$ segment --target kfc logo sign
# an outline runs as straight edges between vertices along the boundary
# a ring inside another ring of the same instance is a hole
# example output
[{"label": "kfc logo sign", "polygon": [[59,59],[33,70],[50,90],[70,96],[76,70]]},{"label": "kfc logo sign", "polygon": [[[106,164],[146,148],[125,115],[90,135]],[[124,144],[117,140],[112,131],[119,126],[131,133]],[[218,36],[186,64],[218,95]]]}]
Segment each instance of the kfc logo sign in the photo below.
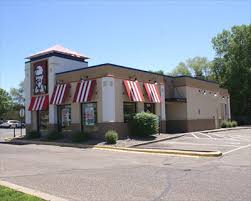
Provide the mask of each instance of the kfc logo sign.
[{"label": "kfc logo sign", "polygon": [[43,94],[47,93],[48,86],[47,71],[47,61],[41,61],[33,64],[33,68],[34,84],[34,93],[35,95],[39,94]]}]

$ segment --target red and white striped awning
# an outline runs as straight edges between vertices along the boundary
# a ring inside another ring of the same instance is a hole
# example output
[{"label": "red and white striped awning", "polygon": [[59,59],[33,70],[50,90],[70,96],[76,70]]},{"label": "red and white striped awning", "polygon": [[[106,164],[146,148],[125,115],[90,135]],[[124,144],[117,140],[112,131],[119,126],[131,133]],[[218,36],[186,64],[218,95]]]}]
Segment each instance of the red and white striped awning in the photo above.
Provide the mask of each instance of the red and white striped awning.
[{"label": "red and white striped awning", "polygon": [[140,102],[144,102],[144,99],[143,94],[138,81],[134,81],[124,80],[124,84],[129,98],[131,100],[129,101]]},{"label": "red and white striped awning", "polygon": [[147,93],[149,100],[154,103],[159,103],[161,102],[160,95],[159,91],[158,86],[157,84],[144,83],[144,87]]},{"label": "red and white striped awning", "polygon": [[49,99],[48,95],[43,95],[45,96],[33,96],[31,99],[31,100],[28,110],[31,111],[36,111],[47,110],[48,108],[49,103]]},{"label": "red and white striped awning", "polygon": [[57,84],[54,89],[50,102],[50,104],[58,105],[62,104],[65,100],[68,90],[70,85],[65,83],[63,84]]},{"label": "red and white striped awning", "polygon": [[86,102],[91,101],[92,94],[94,89],[94,87],[96,84],[96,80],[86,80],[84,81],[79,81],[77,84],[76,90],[74,96],[73,102]]}]

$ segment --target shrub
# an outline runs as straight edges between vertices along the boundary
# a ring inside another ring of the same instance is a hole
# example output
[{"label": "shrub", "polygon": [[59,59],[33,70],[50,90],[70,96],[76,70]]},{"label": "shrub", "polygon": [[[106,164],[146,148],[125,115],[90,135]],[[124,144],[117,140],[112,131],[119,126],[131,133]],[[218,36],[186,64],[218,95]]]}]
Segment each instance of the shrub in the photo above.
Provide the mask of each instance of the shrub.
[{"label": "shrub", "polygon": [[232,122],[232,127],[234,127],[238,126],[238,125],[237,121],[232,121],[231,124]]},{"label": "shrub", "polygon": [[146,112],[139,112],[141,113],[137,113],[133,118],[133,119],[130,123],[131,131],[133,135],[138,136],[144,137],[152,135],[158,133],[159,127],[159,123],[158,116],[154,114]]},{"label": "shrub", "polygon": [[118,136],[117,132],[113,130],[110,130],[106,132],[105,137],[107,144],[116,144],[117,139],[118,141]]},{"label": "shrub", "polygon": [[40,138],[41,136],[40,132],[36,131],[37,130],[33,130],[29,132],[28,132],[25,137],[28,139],[31,139]]},{"label": "shrub", "polygon": [[229,128],[233,127],[232,124],[232,122],[231,121],[227,121],[227,127]]},{"label": "shrub", "polygon": [[82,142],[87,140],[88,138],[88,137],[87,133],[81,132],[76,132],[72,134],[72,141],[75,142]]},{"label": "shrub", "polygon": [[61,133],[57,131],[50,131],[47,136],[47,140],[53,141],[58,139],[62,138],[62,133]]}]

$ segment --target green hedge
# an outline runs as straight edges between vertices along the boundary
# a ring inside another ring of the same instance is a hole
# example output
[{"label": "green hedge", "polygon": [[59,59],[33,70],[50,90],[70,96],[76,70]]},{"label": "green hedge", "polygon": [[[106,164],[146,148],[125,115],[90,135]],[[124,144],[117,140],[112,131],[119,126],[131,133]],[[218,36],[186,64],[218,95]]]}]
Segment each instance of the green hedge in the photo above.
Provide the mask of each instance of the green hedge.
[{"label": "green hedge", "polygon": [[109,144],[116,144],[117,140],[118,140],[118,136],[117,132],[113,130],[110,130],[106,132],[105,135],[106,143]]},{"label": "green hedge", "polygon": [[72,141],[75,142],[80,142],[87,141],[88,137],[88,134],[83,132],[76,132],[72,134]]},{"label": "green hedge", "polygon": [[57,140],[63,137],[62,133],[61,133],[57,131],[50,131],[46,137],[47,137],[47,140],[52,141]]},{"label": "green hedge", "polygon": [[239,124],[235,121],[229,121],[225,120],[221,122],[221,128],[227,128],[231,127],[235,127]]},{"label": "green hedge", "polygon": [[28,132],[25,137],[27,139],[34,139],[42,137],[41,136],[40,132],[36,131],[37,130],[33,130],[29,132]]},{"label": "green hedge", "polygon": [[146,112],[142,112],[138,113],[133,117],[132,121],[129,122],[131,130],[132,135],[135,136],[145,137],[148,136],[158,133],[159,129],[159,123],[158,116],[154,114]]}]

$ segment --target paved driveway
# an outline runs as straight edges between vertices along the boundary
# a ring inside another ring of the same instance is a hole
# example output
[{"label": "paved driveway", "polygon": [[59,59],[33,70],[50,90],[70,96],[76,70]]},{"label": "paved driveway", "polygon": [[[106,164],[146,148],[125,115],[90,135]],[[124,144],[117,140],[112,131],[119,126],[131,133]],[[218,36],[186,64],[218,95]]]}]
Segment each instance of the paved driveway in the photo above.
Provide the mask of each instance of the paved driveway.
[{"label": "paved driveway", "polygon": [[[10,128],[6,129],[8,128],[4,129],[6,128],[0,128],[0,143],[2,140],[3,142],[5,138],[10,138],[11,136],[11,139],[14,135],[14,129],[12,128],[8,129]],[[20,128],[16,128],[18,129],[15,129],[15,134],[16,136],[20,136],[21,134],[21,130]],[[25,134],[25,129],[22,129],[22,136],[23,135]]]},{"label": "paved driveway", "polygon": [[[90,149],[82,149],[40,145],[12,145],[0,144],[0,179],[30,188],[72,200],[87,201],[162,201],[170,200],[175,201],[191,200],[195,201],[199,200],[204,201],[214,200],[221,201],[230,200],[239,201],[251,200],[251,147],[242,148],[228,153],[219,158],[202,158],[147,154],[141,153],[132,153]],[[192,140],[196,137],[186,136]]]},{"label": "paved driveway", "polygon": [[236,150],[242,149],[251,146],[251,128],[249,129],[233,130],[217,132],[206,133],[200,132],[188,133],[184,136],[180,138],[150,144],[142,146],[140,146],[141,148],[166,149],[173,149],[196,150],[204,150],[213,151],[220,150],[223,154],[227,154]]}]

